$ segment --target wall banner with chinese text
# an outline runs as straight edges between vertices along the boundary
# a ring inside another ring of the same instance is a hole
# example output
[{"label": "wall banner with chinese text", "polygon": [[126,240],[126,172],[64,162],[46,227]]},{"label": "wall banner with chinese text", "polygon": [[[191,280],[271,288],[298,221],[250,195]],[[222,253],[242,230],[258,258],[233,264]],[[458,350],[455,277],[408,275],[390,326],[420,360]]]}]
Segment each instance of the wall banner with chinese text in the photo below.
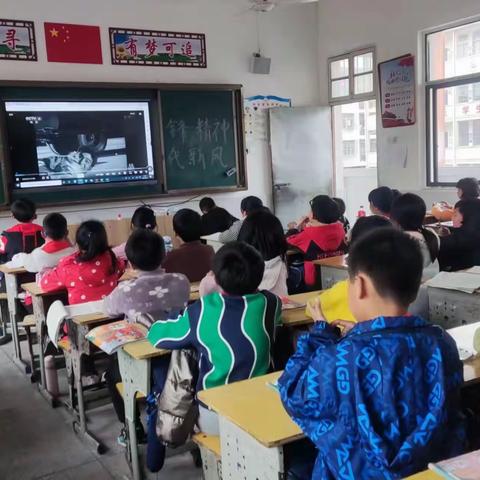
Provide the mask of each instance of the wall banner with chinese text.
[{"label": "wall banner with chinese text", "polygon": [[10,60],[37,61],[37,55],[35,38],[34,23],[30,21],[0,19],[0,60]]},{"label": "wall banner with chinese text", "polygon": [[380,91],[382,122],[384,128],[400,127],[414,125],[416,120],[415,90],[416,86],[415,79],[415,57],[410,54],[387,61],[383,62],[378,65]]},{"label": "wall banner with chinese text", "polygon": [[207,68],[205,37],[205,34],[154,31],[133,29],[109,28],[112,64],[117,65],[167,66],[174,67]]}]

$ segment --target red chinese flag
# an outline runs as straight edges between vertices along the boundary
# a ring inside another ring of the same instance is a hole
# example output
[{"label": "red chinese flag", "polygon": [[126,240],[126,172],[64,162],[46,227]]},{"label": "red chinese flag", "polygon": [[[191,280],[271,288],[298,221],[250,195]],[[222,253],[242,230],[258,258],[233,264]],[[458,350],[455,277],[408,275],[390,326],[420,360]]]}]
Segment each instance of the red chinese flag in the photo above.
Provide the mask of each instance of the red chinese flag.
[{"label": "red chinese flag", "polygon": [[44,22],[47,56],[49,62],[75,63],[90,64],[103,64],[102,57],[100,33],[100,28],[96,26],[80,25]]}]

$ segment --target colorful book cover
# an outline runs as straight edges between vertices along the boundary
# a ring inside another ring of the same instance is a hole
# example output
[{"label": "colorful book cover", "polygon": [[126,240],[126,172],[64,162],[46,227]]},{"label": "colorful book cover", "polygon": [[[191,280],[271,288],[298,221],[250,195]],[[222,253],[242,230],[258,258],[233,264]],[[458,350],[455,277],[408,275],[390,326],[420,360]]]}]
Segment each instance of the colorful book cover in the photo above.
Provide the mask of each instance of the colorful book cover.
[{"label": "colorful book cover", "polygon": [[144,339],[147,333],[147,329],[141,325],[136,323],[131,323],[125,320],[115,322],[99,326],[91,330],[86,336],[87,339],[99,348],[108,354],[112,354],[121,347],[132,342]]},{"label": "colorful book cover", "polygon": [[480,450],[477,450],[464,455],[447,460],[434,464],[429,464],[429,469],[442,476],[447,479],[454,480],[478,480],[480,477]]}]

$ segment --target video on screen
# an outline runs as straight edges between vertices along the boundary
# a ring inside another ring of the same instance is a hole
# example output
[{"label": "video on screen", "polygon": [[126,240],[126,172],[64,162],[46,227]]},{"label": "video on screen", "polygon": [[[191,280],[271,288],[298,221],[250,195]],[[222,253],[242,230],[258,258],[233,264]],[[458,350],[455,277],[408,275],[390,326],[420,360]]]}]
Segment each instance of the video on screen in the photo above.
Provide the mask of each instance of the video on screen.
[{"label": "video on screen", "polygon": [[121,182],[134,182],[151,181],[155,178],[148,102],[6,102],[7,126],[7,136],[10,154],[14,184],[17,189],[61,186],[70,185],[85,185]]}]

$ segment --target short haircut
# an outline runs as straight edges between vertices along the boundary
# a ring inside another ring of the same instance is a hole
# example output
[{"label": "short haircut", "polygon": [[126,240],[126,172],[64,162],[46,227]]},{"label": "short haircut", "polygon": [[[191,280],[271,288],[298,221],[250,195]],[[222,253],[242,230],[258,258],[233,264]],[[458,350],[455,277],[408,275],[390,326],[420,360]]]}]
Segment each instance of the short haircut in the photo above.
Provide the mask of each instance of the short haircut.
[{"label": "short haircut", "polygon": [[370,192],[368,197],[368,201],[376,208],[383,213],[389,214],[390,213],[395,194],[389,187],[383,186],[375,189]]},{"label": "short haircut", "polygon": [[461,200],[475,199],[480,196],[480,190],[479,183],[477,179],[472,177],[466,177],[468,178],[463,178],[458,181],[455,188],[462,190],[462,195]]},{"label": "short haircut", "polygon": [[424,200],[418,195],[411,193],[408,193],[401,195],[393,202],[391,210],[391,219],[395,221],[404,231],[418,231],[422,229],[426,213],[426,205]]},{"label": "short haircut", "polygon": [[202,212],[207,212],[207,213],[217,206],[216,205],[213,199],[209,197],[205,197],[201,199],[199,203],[199,207]]},{"label": "short haircut", "polygon": [[36,212],[36,207],[34,203],[30,200],[26,198],[21,198],[14,201],[11,206],[11,212],[14,218],[18,221],[24,223],[32,221],[34,219]]},{"label": "short haircut", "polygon": [[238,240],[247,243],[257,249],[265,261],[270,260],[279,256],[284,258],[287,250],[287,244],[283,227],[279,219],[274,215],[268,211],[261,209],[251,214],[244,220],[238,236]]},{"label": "short haircut", "polygon": [[126,256],[130,263],[136,268],[142,271],[154,271],[160,267],[165,256],[165,246],[163,238],[160,235],[153,231],[145,229],[139,229],[132,232],[126,244],[125,250]]},{"label": "short haircut", "polygon": [[261,209],[263,207],[263,203],[261,199],[255,196],[249,196],[242,199],[240,208],[242,212],[245,212],[247,216],[257,210]]},{"label": "short haircut", "polygon": [[256,292],[263,278],[265,266],[264,261],[260,254],[255,248],[243,242],[231,242],[222,247],[216,254],[213,261],[213,272],[217,282],[224,292],[231,295],[244,295],[251,294]]},{"label": "short haircut", "polygon": [[378,294],[383,298],[387,298],[403,308],[406,308],[416,299],[422,278],[423,268],[423,259],[418,242],[406,234],[394,228],[382,228],[362,236],[353,246],[348,256],[349,275],[351,279],[360,273],[367,275],[371,280]]},{"label": "short haircut", "polygon": [[390,220],[384,217],[377,215],[373,215],[369,216],[363,217],[358,218],[352,229],[350,233],[350,245],[352,245],[356,242],[362,237],[366,234],[374,230],[381,228],[385,228],[392,227],[392,224]]},{"label": "short haircut", "polygon": [[327,224],[331,224],[337,222],[341,217],[340,210],[338,205],[333,199],[326,195],[318,195],[311,200],[310,204],[313,216],[314,219],[322,223]]},{"label": "short haircut", "polygon": [[173,227],[176,234],[185,242],[198,241],[202,234],[202,225],[201,216],[196,212],[190,209],[181,209],[173,216]]},{"label": "short haircut", "polygon": [[43,223],[43,227],[45,236],[53,240],[61,240],[67,237],[68,232],[67,221],[63,215],[59,213],[50,213],[44,218]]},{"label": "short haircut", "polygon": [[157,226],[155,212],[148,206],[144,205],[136,209],[133,215],[131,220],[131,224],[132,228],[139,229],[143,229],[154,230]]},{"label": "short haircut", "polygon": [[455,209],[459,210],[463,217],[462,226],[461,228],[465,230],[470,232],[476,236],[478,236],[480,232],[480,199],[470,199],[466,200],[461,200],[455,204]]},{"label": "short haircut", "polygon": [[337,197],[333,197],[332,200],[334,200],[337,205],[338,205],[340,213],[340,216],[342,216],[345,214],[346,210],[346,205],[343,199]]}]

